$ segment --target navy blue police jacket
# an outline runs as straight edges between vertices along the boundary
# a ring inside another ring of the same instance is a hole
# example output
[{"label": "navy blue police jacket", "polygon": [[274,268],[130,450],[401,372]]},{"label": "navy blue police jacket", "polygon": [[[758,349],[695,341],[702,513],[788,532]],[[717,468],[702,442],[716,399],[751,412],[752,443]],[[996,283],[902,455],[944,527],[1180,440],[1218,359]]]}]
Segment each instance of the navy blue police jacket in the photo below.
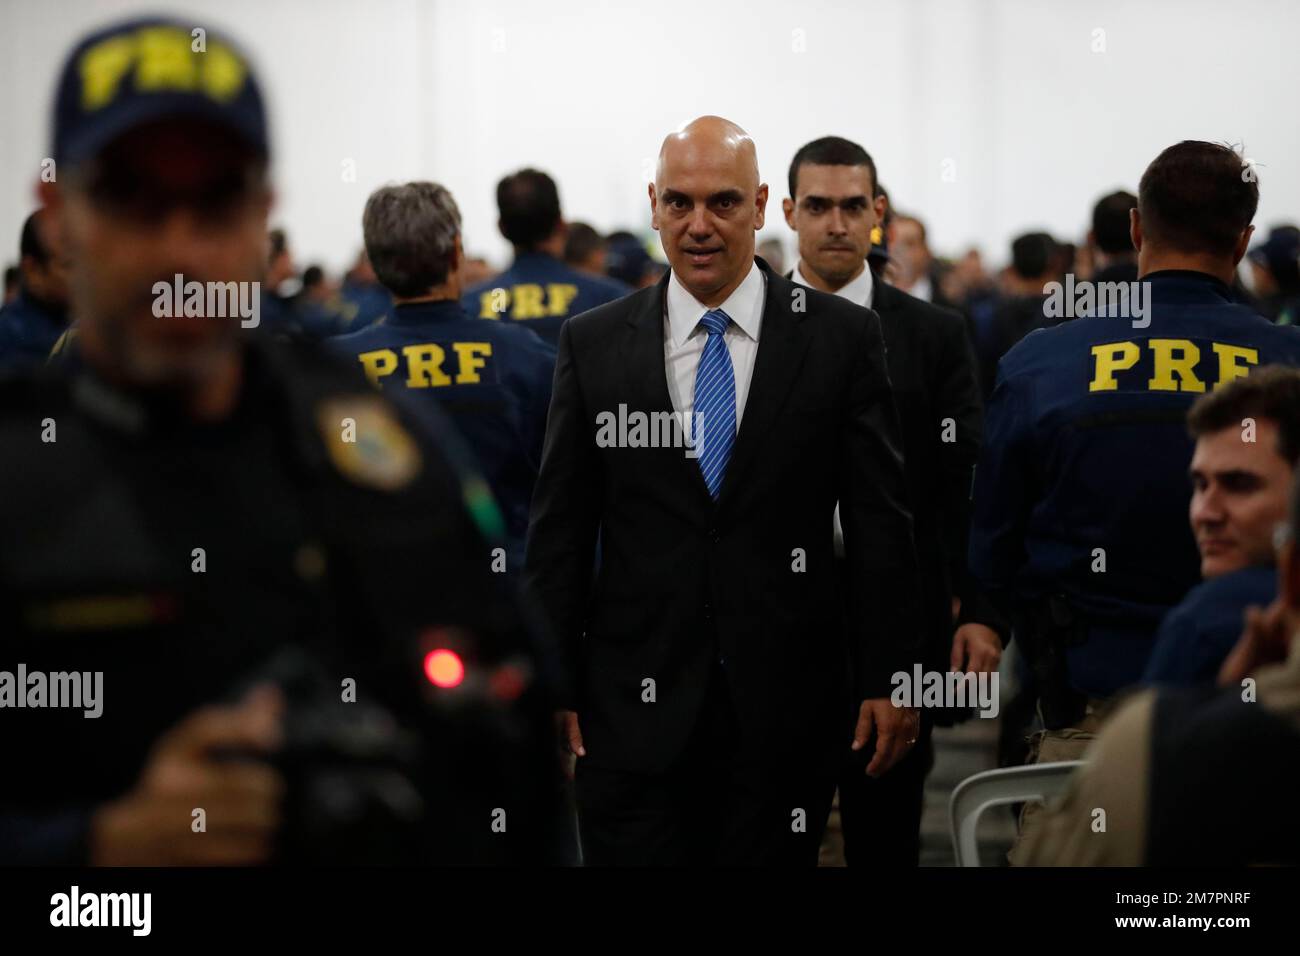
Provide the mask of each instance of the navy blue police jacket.
[{"label": "navy blue police jacket", "polygon": [[1267,607],[1277,596],[1277,569],[1272,566],[1256,566],[1211,578],[1193,588],[1179,605],[1167,614],[1160,626],[1153,651],[1143,676],[1143,682],[1192,686],[1199,684],[1213,684],[1223,663],[1242,635],[1246,611],[1250,606]]},{"label": "navy blue police jacket", "polygon": [[1199,581],[1199,557],[1186,517],[1191,488],[1187,471],[1193,446],[1185,421],[1188,408],[1197,397],[1266,364],[1300,365],[1300,333],[1277,327],[1235,300],[1230,288],[1207,274],[1183,271],[1149,273],[1150,299],[1144,320],[1109,317],[1078,318],[1030,333],[1001,360],[986,418],[986,439],[976,471],[969,567],[988,593],[1012,612],[1047,596],[1064,599],[1081,625],[1066,652],[1067,679],[1075,691],[1102,698],[1141,678],[1161,619]]},{"label": "navy blue police jacket", "polygon": [[560,328],[566,319],[626,295],[633,290],[622,282],[581,272],[545,253],[531,252],[518,255],[509,269],[491,280],[472,287],[464,293],[463,304],[470,316],[522,324],[539,335],[554,347],[558,347]]},{"label": "navy blue police jacket", "polygon": [[0,372],[11,372],[32,369],[44,364],[54,345],[67,328],[67,315],[56,312],[21,291],[12,302],[0,309]]},{"label": "navy blue police jacket", "polygon": [[434,402],[448,415],[473,452],[503,515],[507,542],[507,571],[521,571],[530,502],[540,463],[556,351],[528,329],[473,319],[454,300],[396,306],[389,315],[361,331],[326,340],[331,349],[357,363],[372,383],[385,392],[404,392],[412,400]]}]

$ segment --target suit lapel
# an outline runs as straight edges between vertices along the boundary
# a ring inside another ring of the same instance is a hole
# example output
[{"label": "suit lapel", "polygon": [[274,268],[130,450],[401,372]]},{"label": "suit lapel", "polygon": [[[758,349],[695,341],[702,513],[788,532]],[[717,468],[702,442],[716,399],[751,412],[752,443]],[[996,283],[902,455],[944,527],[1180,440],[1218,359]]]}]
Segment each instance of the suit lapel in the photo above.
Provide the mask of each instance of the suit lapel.
[{"label": "suit lapel", "polygon": [[[655,287],[655,294],[646,297],[645,304],[628,314],[628,333],[623,359],[623,372],[629,387],[628,411],[676,413],[668,388],[665,359],[664,330],[665,299],[669,272]],[[711,505],[712,501],[696,458],[686,456],[685,449],[660,449],[659,453],[675,459],[677,467],[685,469],[684,479]]]},{"label": "suit lapel", "polygon": [[799,372],[807,345],[807,333],[801,326],[806,314],[792,311],[792,293],[796,288],[795,284],[775,274],[760,260],[760,265],[766,276],[766,294],[758,348],[740,428],[724,478],[719,503],[728,499],[761,448]]}]

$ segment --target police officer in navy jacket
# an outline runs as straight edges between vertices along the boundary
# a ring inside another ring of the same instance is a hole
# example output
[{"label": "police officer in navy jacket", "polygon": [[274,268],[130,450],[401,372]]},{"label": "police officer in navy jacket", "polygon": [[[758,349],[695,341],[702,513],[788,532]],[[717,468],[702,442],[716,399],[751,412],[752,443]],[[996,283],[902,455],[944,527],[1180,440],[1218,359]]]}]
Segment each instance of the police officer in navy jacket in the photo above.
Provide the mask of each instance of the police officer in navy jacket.
[{"label": "police officer in navy jacket", "polygon": [[471,318],[460,306],[460,269],[464,259],[460,236],[460,215],[454,199],[446,189],[433,183],[420,182],[382,188],[369,198],[363,220],[368,255],[378,277],[393,294],[396,304],[392,314],[358,332],[329,340],[332,347],[362,368],[372,383],[387,393],[400,393],[417,402],[433,401],[450,416],[478,460],[503,516],[508,546],[503,569],[511,573],[521,570],[530,499],[539,468],[555,355],[554,349],[526,327]]},{"label": "police officer in navy jacket", "polygon": [[66,266],[50,235],[42,212],[38,210],[25,219],[20,238],[20,290],[15,300],[0,310],[0,372],[28,369],[43,364],[68,324],[67,307]]},{"label": "police officer in navy jacket", "polygon": [[1252,234],[1259,187],[1236,151],[1217,145],[1186,140],[1161,152],[1144,173],[1131,227],[1139,258],[1139,282],[1126,290],[1128,302],[1089,303],[1082,288],[1064,311],[1093,312],[1029,334],[1002,359],[986,420],[986,442],[977,469],[969,566],[991,596],[1004,602],[1037,673],[1045,732],[1032,751],[1040,762],[1078,758],[1096,729],[1100,702],[1141,677],[1161,619],[1199,579],[1199,557],[1186,520],[1192,445],[1184,420],[1192,400],[1267,363],[1300,364],[1300,334],[1274,326],[1235,300],[1230,284]]},{"label": "police officer in navy jacket", "polygon": [[584,273],[562,262],[566,231],[555,183],[546,173],[526,168],[501,180],[497,188],[500,231],[514,248],[515,257],[511,267],[493,279],[470,288],[464,294],[464,307],[471,316],[523,324],[553,345],[558,345],[560,328],[566,319],[621,297],[632,290],[622,282]]}]

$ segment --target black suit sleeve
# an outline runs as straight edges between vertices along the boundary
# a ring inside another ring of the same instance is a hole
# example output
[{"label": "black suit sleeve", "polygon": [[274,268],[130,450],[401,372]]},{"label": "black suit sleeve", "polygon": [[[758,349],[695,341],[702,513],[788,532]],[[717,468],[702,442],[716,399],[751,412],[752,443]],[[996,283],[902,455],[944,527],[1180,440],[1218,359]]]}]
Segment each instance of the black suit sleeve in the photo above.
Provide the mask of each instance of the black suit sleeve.
[{"label": "black suit sleeve", "polygon": [[847,421],[843,429],[839,497],[849,581],[858,582],[849,592],[849,637],[854,658],[855,691],[860,699],[889,697],[892,675],[919,660],[922,631],[918,566],[910,512],[907,508],[899,426],[886,367],[883,340],[878,316],[871,312],[868,321],[854,324],[856,338]]},{"label": "black suit sleeve", "polygon": [[959,582],[964,578],[969,530],[971,487],[983,429],[982,410],[973,357],[961,324],[954,318],[938,326],[936,385],[938,389],[934,404],[939,420],[940,499],[937,503],[940,512],[945,560],[953,581]]},{"label": "black suit sleeve", "polygon": [[[941,426],[940,462],[941,466],[939,507],[945,557],[954,591],[962,600],[958,624],[979,623],[997,631],[1005,644],[1009,638],[1009,626],[982,592],[967,567],[973,476],[983,436],[983,412],[975,359],[963,323],[955,319],[939,326],[941,340],[938,344],[938,372],[935,380],[939,388],[936,404]],[[954,427],[953,441],[945,433],[950,419]]]},{"label": "black suit sleeve", "polygon": [[594,414],[588,414],[581,390],[572,343],[571,321],[562,326],[540,471],[532,502],[525,566],[525,581],[531,596],[538,601],[553,631],[562,656],[565,685],[559,690],[563,709],[576,709],[578,644],[582,637],[591,587],[603,486],[603,472],[595,443]]}]

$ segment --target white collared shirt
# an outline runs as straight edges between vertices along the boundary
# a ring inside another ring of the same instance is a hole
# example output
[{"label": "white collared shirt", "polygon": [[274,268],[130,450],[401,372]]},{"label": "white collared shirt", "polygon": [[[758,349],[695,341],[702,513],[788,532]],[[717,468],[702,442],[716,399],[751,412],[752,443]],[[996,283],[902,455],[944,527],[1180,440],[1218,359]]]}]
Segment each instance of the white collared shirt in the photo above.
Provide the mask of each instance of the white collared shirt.
[{"label": "white collared shirt", "polygon": [[[867,308],[871,308],[874,292],[874,282],[870,267],[864,264],[862,271],[857,277],[838,290],[834,294]],[[813,284],[807,280],[801,270],[801,260],[796,265],[792,274],[792,281],[814,289]]]},{"label": "white collared shirt", "polygon": [[[668,281],[664,337],[666,378],[674,409],[679,413],[693,412],[695,376],[709,334],[698,322],[710,309],[695,298],[673,274]],[[719,307],[732,319],[723,335],[732,363],[736,393],[736,426],[739,431],[756,357],[765,301],[766,279],[756,263],[742,282]]]},{"label": "white collared shirt", "polygon": [[907,293],[917,298],[926,301],[932,301],[933,290],[931,281],[928,275],[924,275],[919,278]]}]

